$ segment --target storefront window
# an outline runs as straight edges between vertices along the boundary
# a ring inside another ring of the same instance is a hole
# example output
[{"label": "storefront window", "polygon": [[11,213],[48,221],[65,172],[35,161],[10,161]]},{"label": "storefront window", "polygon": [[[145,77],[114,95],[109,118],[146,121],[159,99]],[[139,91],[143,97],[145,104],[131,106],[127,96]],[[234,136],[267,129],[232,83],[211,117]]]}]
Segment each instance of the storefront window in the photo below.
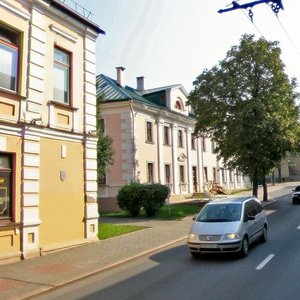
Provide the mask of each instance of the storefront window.
[{"label": "storefront window", "polygon": [[11,161],[11,157],[8,155],[4,155],[0,154],[0,220],[3,219],[10,219],[12,215],[11,208],[11,178],[12,172]]}]

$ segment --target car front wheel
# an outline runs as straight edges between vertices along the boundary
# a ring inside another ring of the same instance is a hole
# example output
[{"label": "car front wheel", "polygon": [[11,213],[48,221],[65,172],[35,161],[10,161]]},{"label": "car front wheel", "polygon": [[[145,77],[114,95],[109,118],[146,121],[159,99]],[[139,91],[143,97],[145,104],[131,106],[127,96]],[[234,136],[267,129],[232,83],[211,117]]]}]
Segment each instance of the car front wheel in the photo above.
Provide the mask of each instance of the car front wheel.
[{"label": "car front wheel", "polygon": [[245,237],[244,237],[242,242],[242,246],[240,252],[240,257],[244,258],[245,257],[248,255],[249,247],[248,239]]},{"label": "car front wheel", "polygon": [[197,258],[201,255],[200,254],[199,252],[190,252],[193,257]]},{"label": "car front wheel", "polygon": [[260,238],[260,242],[265,243],[267,240],[267,229],[265,226],[263,229],[263,232]]}]

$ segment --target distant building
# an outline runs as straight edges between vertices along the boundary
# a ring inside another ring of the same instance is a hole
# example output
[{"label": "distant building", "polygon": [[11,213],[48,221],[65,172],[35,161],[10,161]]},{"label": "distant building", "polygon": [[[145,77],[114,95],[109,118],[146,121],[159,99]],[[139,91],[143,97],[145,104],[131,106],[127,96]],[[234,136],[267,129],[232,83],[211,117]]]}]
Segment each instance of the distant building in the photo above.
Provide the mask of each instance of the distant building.
[{"label": "distant building", "polygon": [[191,108],[186,105],[187,93],[183,86],[179,84],[153,89],[145,89],[143,77],[137,77],[137,88],[133,88],[126,85],[124,79],[124,68],[117,67],[117,81],[102,74],[97,76],[97,95],[102,95],[104,100],[100,107],[106,134],[113,138],[113,147],[115,151],[114,164],[108,168],[105,179],[100,188],[100,210],[104,211],[118,208],[115,199],[119,189],[125,184],[135,181],[145,183],[158,182],[169,186],[171,191],[170,202],[190,197],[195,193],[209,191],[213,183],[218,183],[226,188],[233,189],[244,186],[243,177],[235,172],[226,170],[221,162],[217,160],[214,150],[214,143],[209,139],[201,139],[193,137],[195,121]]},{"label": "distant building", "polygon": [[45,252],[96,240],[98,229],[96,153],[97,138],[92,133],[96,128],[95,49],[97,36],[105,33],[86,16],[65,5],[64,1],[52,0],[0,0],[0,194],[0,261],[4,262],[39,255]]}]

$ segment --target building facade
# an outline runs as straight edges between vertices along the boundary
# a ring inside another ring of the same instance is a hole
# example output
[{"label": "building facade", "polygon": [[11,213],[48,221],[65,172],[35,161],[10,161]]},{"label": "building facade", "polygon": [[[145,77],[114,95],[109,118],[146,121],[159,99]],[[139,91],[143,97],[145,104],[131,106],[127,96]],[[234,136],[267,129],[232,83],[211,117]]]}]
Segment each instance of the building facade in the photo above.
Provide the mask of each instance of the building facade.
[{"label": "building facade", "polygon": [[225,169],[221,161],[217,160],[212,140],[193,137],[195,121],[190,107],[186,105],[187,93],[181,84],[153,89],[145,89],[143,77],[137,77],[137,87],[133,88],[126,85],[124,81],[124,68],[120,67],[117,70],[117,79],[115,80],[104,75],[97,75],[97,95],[102,95],[103,99],[101,106],[101,117],[104,121],[105,133],[113,139],[113,147],[115,151],[114,162],[107,171],[105,180],[100,188],[99,198],[101,211],[109,210],[118,208],[115,199],[119,189],[125,184],[136,181],[143,183],[157,182],[169,186],[171,193],[169,201],[175,201],[189,197],[196,193],[209,191],[213,183],[218,183],[227,188],[233,189],[243,187],[244,183],[241,175]]},{"label": "building facade", "polygon": [[96,153],[97,138],[92,133],[96,128],[95,49],[98,35],[104,33],[98,26],[89,19],[58,0],[0,0],[0,12],[1,16],[0,27],[0,262],[40,255],[45,252],[88,242],[97,239],[98,227]]}]

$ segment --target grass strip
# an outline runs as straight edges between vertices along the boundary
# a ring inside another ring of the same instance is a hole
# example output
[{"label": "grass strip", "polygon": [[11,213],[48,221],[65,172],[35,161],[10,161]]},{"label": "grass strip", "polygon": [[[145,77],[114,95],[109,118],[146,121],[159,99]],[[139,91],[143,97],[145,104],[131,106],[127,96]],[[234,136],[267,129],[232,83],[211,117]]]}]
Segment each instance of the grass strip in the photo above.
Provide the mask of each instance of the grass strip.
[{"label": "grass strip", "polygon": [[[181,219],[187,216],[194,215],[198,213],[201,209],[205,203],[201,202],[194,204],[182,204],[166,205],[162,207],[154,217],[151,217],[151,219],[159,219],[172,220]],[[117,212],[109,212],[101,213],[100,221],[101,223],[101,217],[112,217],[120,218],[125,217],[123,218],[130,217],[130,215],[125,211],[121,211]],[[144,210],[141,210],[140,214],[137,218],[148,218],[145,213]]]},{"label": "grass strip", "polygon": [[113,237],[117,236],[136,231],[147,228],[149,227],[140,226],[128,225],[113,224],[109,223],[105,223],[101,224],[102,223],[99,224],[98,237],[101,241],[102,240]]}]

